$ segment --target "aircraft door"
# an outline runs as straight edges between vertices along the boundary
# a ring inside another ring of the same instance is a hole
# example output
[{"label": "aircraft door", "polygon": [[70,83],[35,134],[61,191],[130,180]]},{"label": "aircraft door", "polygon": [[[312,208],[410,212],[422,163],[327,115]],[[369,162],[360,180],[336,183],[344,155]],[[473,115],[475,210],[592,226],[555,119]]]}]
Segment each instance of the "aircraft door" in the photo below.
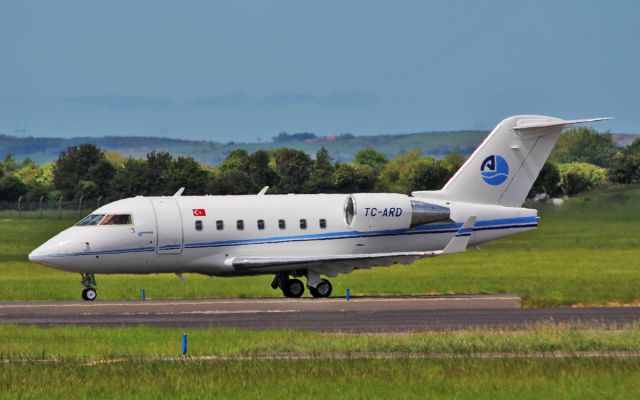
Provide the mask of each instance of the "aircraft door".
[{"label": "aircraft door", "polygon": [[183,247],[183,231],[182,220],[179,207],[175,199],[171,198],[159,198],[155,199],[151,199],[156,218],[157,234],[157,254],[181,254]]}]

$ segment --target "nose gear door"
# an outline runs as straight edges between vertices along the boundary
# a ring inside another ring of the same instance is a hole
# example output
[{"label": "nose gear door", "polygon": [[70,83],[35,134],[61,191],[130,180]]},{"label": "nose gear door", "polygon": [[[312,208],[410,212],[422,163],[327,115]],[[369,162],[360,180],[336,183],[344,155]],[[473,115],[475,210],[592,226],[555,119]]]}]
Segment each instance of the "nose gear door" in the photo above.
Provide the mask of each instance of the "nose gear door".
[{"label": "nose gear door", "polygon": [[157,228],[157,254],[181,254],[183,247],[183,231],[182,220],[179,207],[175,199],[171,198],[156,198],[151,200],[155,212]]}]

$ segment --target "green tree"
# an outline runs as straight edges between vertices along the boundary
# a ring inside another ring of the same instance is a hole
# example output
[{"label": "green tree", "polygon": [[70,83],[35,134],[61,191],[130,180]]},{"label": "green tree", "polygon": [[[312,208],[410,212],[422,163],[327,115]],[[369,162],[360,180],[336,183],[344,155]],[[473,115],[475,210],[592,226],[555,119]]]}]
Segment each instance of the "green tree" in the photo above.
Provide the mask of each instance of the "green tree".
[{"label": "green tree", "polygon": [[605,169],[592,164],[580,162],[571,162],[573,163],[558,164],[558,168],[561,178],[561,186],[564,193],[571,195],[579,193],[583,191],[590,190],[602,184],[606,181],[606,171]]},{"label": "green tree", "polygon": [[308,181],[305,187],[305,192],[310,193],[331,193],[334,189],[334,166],[332,162],[332,158],[326,148],[323,146],[317,152],[313,168]]},{"label": "green tree", "polygon": [[252,188],[251,192],[255,193],[262,189],[265,186],[272,186],[276,184],[277,176],[271,165],[269,152],[262,150],[258,150],[247,157],[246,170],[252,182]]},{"label": "green tree", "polygon": [[280,179],[277,188],[280,193],[301,193],[310,175],[313,166],[313,162],[309,156],[304,152],[299,150],[288,148],[280,148],[276,154],[276,170]]},{"label": "green tree", "polygon": [[409,191],[420,190],[438,190],[445,184],[449,176],[449,170],[443,162],[430,157],[426,157],[412,163],[412,164],[409,170],[408,179]]},{"label": "green tree", "polygon": [[17,201],[19,197],[25,195],[28,190],[27,186],[15,176],[7,175],[0,178],[0,201]]},{"label": "green tree", "polygon": [[215,195],[243,195],[253,193],[253,182],[249,176],[249,175],[240,170],[231,169],[223,171],[216,170],[209,181],[208,188],[208,193]]},{"label": "green tree", "polygon": [[408,178],[413,164],[420,159],[421,151],[419,148],[405,153],[390,160],[380,174],[376,190],[382,192],[409,193],[412,189]]},{"label": "green tree", "polygon": [[228,154],[224,160],[219,166],[219,169],[222,171],[239,170],[248,173],[249,156],[247,150],[243,149],[235,149]]},{"label": "green tree", "polygon": [[557,166],[550,162],[546,162],[543,166],[539,174],[530,191],[528,196],[532,197],[540,193],[545,193],[551,196],[559,194],[561,191],[561,177]]},{"label": "green tree", "polygon": [[168,172],[173,162],[173,158],[171,154],[167,152],[157,152],[153,151],[147,154],[144,178],[146,183],[147,195],[153,195],[157,196],[162,195],[172,195],[171,188],[168,187],[167,180],[170,176]]},{"label": "green tree", "polygon": [[118,169],[117,173],[111,183],[111,195],[115,198],[123,198],[132,197],[138,195],[146,195],[150,193],[150,185],[147,180],[147,173],[148,163],[144,160],[129,158],[124,161],[124,165],[123,168]]},{"label": "green tree", "polygon": [[77,197],[81,195],[82,191],[86,184],[80,182],[93,182],[95,185],[94,195],[104,195],[108,193],[110,182],[116,174],[116,170],[106,159],[103,151],[94,145],[90,144],[84,144],[79,146],[71,146],[61,153],[55,164],[53,181],[55,188],[61,191],[66,198]]},{"label": "green tree", "polygon": [[43,197],[43,199],[51,199],[52,187],[49,185],[45,185],[36,181],[32,181],[32,182],[26,185],[28,190],[25,196],[26,201],[34,202],[39,201],[40,198]]},{"label": "green tree", "polygon": [[13,172],[18,169],[18,165],[12,153],[8,152],[5,156],[3,160],[0,164],[0,170],[1,170],[6,174]]},{"label": "green tree", "polygon": [[191,157],[179,157],[170,164],[164,175],[165,186],[165,193],[175,193],[181,187],[185,187],[185,193],[191,195],[203,195],[207,193],[209,177],[209,173],[203,170],[197,162]]},{"label": "green tree", "polygon": [[584,162],[603,167],[607,167],[613,159],[616,149],[610,133],[600,134],[592,128],[578,127],[566,131],[562,133],[550,157],[551,162],[558,163]]},{"label": "green tree", "polygon": [[376,183],[376,175],[374,169],[367,165],[342,163],[337,163],[334,173],[334,186],[336,191],[340,193],[347,193],[368,192],[372,190]]},{"label": "green tree", "polygon": [[378,175],[381,173],[388,161],[386,157],[383,153],[376,151],[373,147],[369,146],[365,148],[360,150],[356,154],[354,159],[354,163],[360,165],[366,165],[372,168],[376,175]]},{"label": "green tree", "polygon": [[94,181],[86,180],[81,180],[77,185],[75,190],[77,194],[82,195],[84,199],[91,199],[98,198],[101,194],[100,188]]},{"label": "green tree", "polygon": [[18,169],[13,172],[13,174],[20,179],[23,183],[28,184],[33,181],[37,178],[40,172],[40,167],[28,158],[23,161]]},{"label": "green tree", "polygon": [[608,171],[608,178],[611,182],[625,184],[640,183],[640,138],[636,138],[627,148],[617,154],[612,162]]},{"label": "green tree", "polygon": [[454,151],[447,154],[442,160],[444,164],[449,171],[449,178],[453,176],[462,166],[466,160],[465,156],[457,151]]},{"label": "green tree", "polygon": [[210,173],[206,171],[192,157],[178,157],[175,161],[170,154],[165,152],[149,152],[145,160],[130,158],[124,161],[124,167],[119,169],[111,184],[112,195],[117,198],[131,197],[137,195],[155,196],[160,195],[170,195],[174,193],[181,187],[185,187],[186,193],[194,195],[206,194],[209,187]]}]

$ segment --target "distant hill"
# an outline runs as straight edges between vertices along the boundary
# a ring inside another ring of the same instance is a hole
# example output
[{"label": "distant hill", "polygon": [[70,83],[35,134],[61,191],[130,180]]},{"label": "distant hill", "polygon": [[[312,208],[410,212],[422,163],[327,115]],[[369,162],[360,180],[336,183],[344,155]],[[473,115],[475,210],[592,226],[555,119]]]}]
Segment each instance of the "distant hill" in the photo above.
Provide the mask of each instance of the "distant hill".
[{"label": "distant hill", "polygon": [[[62,138],[18,137],[0,134],[0,158],[11,152],[18,161],[28,157],[40,164],[57,159],[60,152],[69,146],[87,143],[92,143],[107,151],[114,151],[126,156],[143,157],[152,150],[169,152],[176,156],[190,156],[200,162],[215,165],[221,162],[231,151],[241,148],[251,152],[260,149],[272,149],[287,147],[298,149],[313,155],[322,145],[326,147],[335,160],[344,162],[351,161],[358,150],[370,146],[391,158],[410,150],[421,148],[424,155],[441,157],[455,150],[467,156],[481,143],[489,132],[483,131],[444,131],[389,135],[355,136],[348,134],[318,137],[311,133],[281,134],[269,141],[252,143],[237,143],[231,142],[224,144],[211,141],[201,141],[154,137],[135,137],[115,136]],[[640,135],[614,134],[613,139],[618,146],[626,146]]]},{"label": "distant hill", "polygon": [[0,134],[0,157],[4,157],[7,153],[11,152],[18,161],[28,157],[40,164],[57,159],[60,152],[69,146],[87,143],[92,143],[107,151],[114,151],[126,156],[143,157],[152,150],[170,152],[176,156],[190,156],[200,162],[215,165],[221,162],[231,151],[241,148],[251,152],[260,149],[274,149],[284,147],[299,149],[311,154],[316,152],[321,146],[325,146],[336,161],[351,161],[358,150],[370,146],[391,158],[412,149],[421,148],[424,154],[440,157],[452,151],[458,151],[468,156],[489,132],[482,131],[449,131],[447,132],[431,132],[393,135],[355,136],[348,134],[318,137],[313,134],[280,134],[270,141],[253,143],[237,143],[231,142],[224,144],[211,141],[200,141],[153,137],[136,137],[114,136],[64,138],[18,137]]}]

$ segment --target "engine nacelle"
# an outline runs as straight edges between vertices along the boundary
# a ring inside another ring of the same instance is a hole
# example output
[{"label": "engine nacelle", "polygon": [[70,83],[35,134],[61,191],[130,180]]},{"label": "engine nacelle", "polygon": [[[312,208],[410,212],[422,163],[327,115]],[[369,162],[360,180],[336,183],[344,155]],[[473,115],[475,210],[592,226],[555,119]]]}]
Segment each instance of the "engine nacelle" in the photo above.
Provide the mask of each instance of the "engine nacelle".
[{"label": "engine nacelle", "polygon": [[360,231],[366,231],[396,229],[404,229],[433,222],[449,220],[450,212],[449,208],[427,203],[405,195],[390,193],[358,193],[349,195],[345,201],[344,210],[345,223],[351,228]]}]

